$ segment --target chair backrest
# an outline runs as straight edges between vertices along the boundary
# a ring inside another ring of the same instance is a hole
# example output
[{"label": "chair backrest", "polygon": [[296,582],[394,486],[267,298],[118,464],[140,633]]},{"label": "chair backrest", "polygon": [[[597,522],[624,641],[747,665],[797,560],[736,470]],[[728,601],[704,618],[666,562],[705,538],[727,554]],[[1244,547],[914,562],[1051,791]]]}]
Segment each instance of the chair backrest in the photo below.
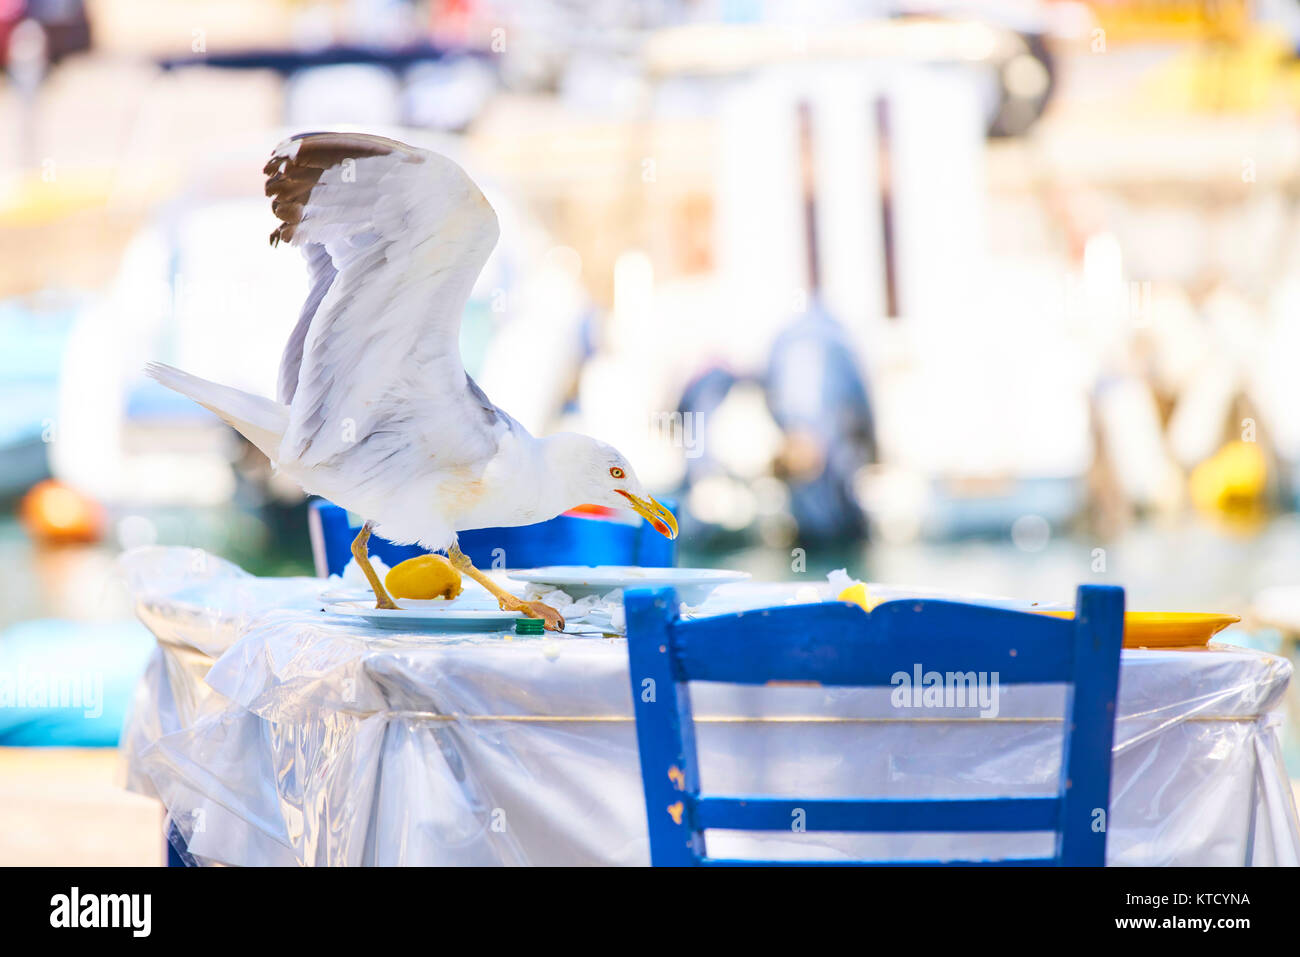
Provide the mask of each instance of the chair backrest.
[{"label": "chair backrest", "polygon": [[[646,567],[671,567],[675,561],[675,542],[664,538],[642,519],[635,524],[568,514],[541,523],[525,526],[469,530],[458,533],[459,546],[475,565],[484,568],[499,566],[498,556],[512,569],[551,565],[630,565]],[[315,499],[309,508],[309,529],[317,576],[341,574],[351,557],[350,545],[361,527],[352,525],[345,510],[322,499]],[[417,545],[398,545],[373,535],[368,544],[369,552],[391,566],[427,551]]]},{"label": "chair backrest", "polygon": [[[973,861],[858,861],[849,863],[1104,865],[1115,707],[1124,612],[1124,590],[1111,586],[1080,586],[1074,619],[944,601],[901,600],[884,603],[868,614],[858,605],[838,602],[777,607],[696,620],[680,620],[673,589],[631,590],[625,596],[630,673],[652,855],[654,865],[839,863],[710,859],[706,853],[704,830],[789,831],[798,811],[805,830],[849,832],[1056,832],[1054,856],[1037,859]],[[1067,685],[1060,781],[1055,796],[888,799],[792,799],[757,796],[718,796],[701,793],[688,682],[697,680],[752,685],[781,682],[870,687],[890,686],[899,672],[911,676],[919,662],[927,672],[997,675],[998,684],[1062,683]]]}]

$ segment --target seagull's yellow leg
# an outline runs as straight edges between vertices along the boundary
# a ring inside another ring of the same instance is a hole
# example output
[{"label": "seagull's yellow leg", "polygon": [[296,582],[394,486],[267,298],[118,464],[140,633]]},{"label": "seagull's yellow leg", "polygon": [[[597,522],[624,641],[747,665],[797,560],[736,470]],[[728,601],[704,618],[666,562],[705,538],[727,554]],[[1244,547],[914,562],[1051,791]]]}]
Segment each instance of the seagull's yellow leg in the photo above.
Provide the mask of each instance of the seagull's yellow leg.
[{"label": "seagull's yellow leg", "polygon": [[541,602],[523,600],[504,590],[486,575],[474,567],[466,555],[454,543],[448,547],[448,558],[457,569],[477,582],[490,592],[498,601],[502,610],[520,612],[529,617],[543,619],[546,628],[553,631],[563,631],[566,622],[556,609]]},{"label": "seagull's yellow leg", "polygon": [[366,521],[351,546],[352,554],[365,575],[377,599],[376,607],[383,609],[398,609],[399,607],[388,594],[368,558],[367,544],[374,526],[374,521]]}]

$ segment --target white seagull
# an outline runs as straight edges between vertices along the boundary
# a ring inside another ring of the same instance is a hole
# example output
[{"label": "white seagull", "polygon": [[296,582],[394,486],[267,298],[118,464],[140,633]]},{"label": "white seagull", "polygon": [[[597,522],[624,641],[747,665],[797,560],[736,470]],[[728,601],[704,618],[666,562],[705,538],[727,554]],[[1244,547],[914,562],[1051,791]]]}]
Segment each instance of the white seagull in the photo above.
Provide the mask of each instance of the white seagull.
[{"label": "white seagull", "polygon": [[270,238],[302,247],[312,285],[281,359],[277,401],[212,382],[160,363],[149,363],[147,374],[206,407],[250,440],[284,473],[306,489],[362,516],[365,522],[351,549],[383,608],[396,608],[366,556],[372,530],[393,541],[446,551],[455,565],[494,594],[502,608],[544,619],[550,630],[564,629],[563,617],[544,603],[521,601],[474,568],[455,543],[461,529],[536,524],[583,503],[631,508],[669,539],[677,535],[675,516],[646,493],[625,457],[609,445],[573,432],[536,438],[484,394],[464,369],[459,349],[461,316],[469,294],[500,233],[495,212],[464,171],[444,156],[379,136],[349,133],[312,133],[293,136],[277,146],[264,170],[273,212],[281,221]]}]

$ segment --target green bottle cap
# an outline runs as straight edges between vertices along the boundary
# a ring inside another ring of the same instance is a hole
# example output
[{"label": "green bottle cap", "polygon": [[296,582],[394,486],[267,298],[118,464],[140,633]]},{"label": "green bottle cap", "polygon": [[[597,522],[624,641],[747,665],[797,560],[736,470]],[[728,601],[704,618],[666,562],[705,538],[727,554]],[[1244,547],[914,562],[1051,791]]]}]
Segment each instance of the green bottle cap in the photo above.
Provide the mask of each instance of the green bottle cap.
[{"label": "green bottle cap", "polygon": [[515,633],[518,635],[540,635],[544,634],[544,623],[542,619],[524,618],[515,620]]}]

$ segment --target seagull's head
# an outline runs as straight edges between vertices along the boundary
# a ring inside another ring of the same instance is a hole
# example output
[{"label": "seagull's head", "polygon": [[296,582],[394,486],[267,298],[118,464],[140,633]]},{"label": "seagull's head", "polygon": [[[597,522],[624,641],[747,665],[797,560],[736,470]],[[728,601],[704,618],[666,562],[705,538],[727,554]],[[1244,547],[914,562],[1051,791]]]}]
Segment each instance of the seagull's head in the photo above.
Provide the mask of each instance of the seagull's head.
[{"label": "seagull's head", "polygon": [[659,533],[670,539],[678,537],[678,523],[674,515],[646,491],[625,456],[612,446],[589,437],[571,433],[564,436],[563,449],[564,466],[571,480],[571,494],[578,499],[573,504],[590,504],[631,509],[647,521]]}]

